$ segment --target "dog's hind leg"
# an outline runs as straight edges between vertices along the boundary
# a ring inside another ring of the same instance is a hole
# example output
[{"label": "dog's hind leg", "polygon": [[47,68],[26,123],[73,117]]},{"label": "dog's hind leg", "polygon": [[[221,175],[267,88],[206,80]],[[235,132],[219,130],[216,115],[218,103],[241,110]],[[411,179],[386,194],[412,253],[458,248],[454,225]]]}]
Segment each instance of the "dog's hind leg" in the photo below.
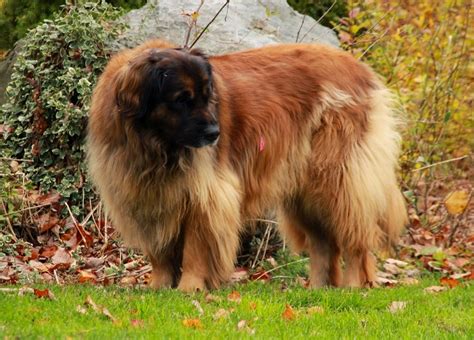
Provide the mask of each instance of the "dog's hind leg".
[{"label": "dog's hind leg", "polygon": [[288,239],[290,244],[295,251],[305,251],[309,254],[310,260],[310,287],[317,288],[325,286],[339,286],[341,282],[340,253],[340,249],[336,242],[335,238],[330,234],[330,230],[322,223],[320,219],[304,210],[304,208],[299,200],[293,200],[286,203],[284,208],[280,211],[280,224],[283,235]]},{"label": "dog's hind leg", "polygon": [[367,250],[361,250],[359,251],[346,251],[344,255],[345,269],[344,267],[343,285],[346,287],[357,287],[372,286],[376,280],[376,265],[374,256]]},{"label": "dog's hind leg", "polygon": [[311,235],[309,240],[308,251],[310,258],[310,286],[313,288],[317,288],[330,285],[333,286],[339,286],[341,282],[340,255],[340,251],[338,246],[332,239],[327,237],[324,235]]}]

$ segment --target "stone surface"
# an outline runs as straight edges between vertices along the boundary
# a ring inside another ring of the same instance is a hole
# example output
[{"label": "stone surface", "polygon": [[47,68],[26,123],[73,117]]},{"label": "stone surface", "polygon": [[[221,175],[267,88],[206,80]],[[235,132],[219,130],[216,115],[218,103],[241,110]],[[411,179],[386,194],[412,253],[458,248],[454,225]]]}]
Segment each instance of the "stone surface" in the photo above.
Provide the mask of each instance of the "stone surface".
[{"label": "stone surface", "polygon": [[[306,16],[303,23],[303,16],[292,9],[285,0],[230,0],[229,4],[209,27],[195,46],[201,48],[208,54],[218,54],[277,43],[290,43],[295,42],[299,31],[299,42],[328,44],[338,46],[338,41],[335,33],[330,29],[317,24],[315,20]],[[133,47],[151,38],[162,38],[183,47],[188,29],[189,17],[199,6],[200,0],[149,0],[147,5],[137,10],[133,10],[122,18],[130,25],[117,42],[115,48]],[[199,12],[196,29],[192,31],[190,38],[190,44],[199,32],[208,24],[225,2],[225,0],[205,0]],[[4,91],[10,79],[13,64],[21,46],[17,46],[0,65],[0,106],[4,101]]]},{"label": "stone surface", "polygon": [[[196,46],[202,48],[209,54],[217,54],[275,43],[290,43],[295,42],[299,30],[299,42],[310,42],[328,44],[338,46],[338,41],[335,33],[330,29],[319,25],[314,19],[307,17],[303,20],[303,16],[292,9],[285,0],[230,0],[229,6],[224,9],[199,40]],[[198,8],[200,1],[196,0],[149,0],[147,5],[126,15],[130,28],[124,34],[120,40],[120,46],[133,47],[150,38],[163,38],[180,46],[184,45],[190,19],[189,15]],[[225,0],[205,0],[199,12],[197,23],[197,29],[192,31],[189,44],[193,41],[194,37],[207,25],[225,2]]]}]

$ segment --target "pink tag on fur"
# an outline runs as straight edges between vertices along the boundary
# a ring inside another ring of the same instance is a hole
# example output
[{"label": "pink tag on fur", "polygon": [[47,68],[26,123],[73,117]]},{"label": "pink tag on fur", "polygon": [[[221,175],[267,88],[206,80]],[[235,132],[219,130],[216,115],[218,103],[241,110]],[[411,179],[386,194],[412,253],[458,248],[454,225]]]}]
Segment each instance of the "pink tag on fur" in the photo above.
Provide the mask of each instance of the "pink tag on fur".
[{"label": "pink tag on fur", "polygon": [[265,140],[263,136],[260,136],[259,143],[259,152],[262,152],[264,150],[265,146]]}]

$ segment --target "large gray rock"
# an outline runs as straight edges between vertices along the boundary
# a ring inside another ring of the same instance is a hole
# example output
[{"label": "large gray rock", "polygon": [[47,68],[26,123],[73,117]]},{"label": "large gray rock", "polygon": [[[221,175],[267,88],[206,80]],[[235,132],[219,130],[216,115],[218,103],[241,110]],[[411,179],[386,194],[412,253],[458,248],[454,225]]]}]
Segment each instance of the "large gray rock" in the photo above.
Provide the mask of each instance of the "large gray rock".
[{"label": "large gray rock", "polygon": [[[199,40],[196,46],[203,48],[209,54],[217,54],[275,43],[288,43],[295,42],[299,31],[299,42],[314,42],[338,46],[338,39],[333,31],[316,23],[314,19],[307,17],[303,20],[303,16],[292,9],[285,0],[230,0],[229,6],[224,9]],[[189,15],[199,7],[200,0],[149,0],[148,4],[140,9],[129,12],[123,19],[129,26],[117,42],[115,48],[133,47],[151,38],[163,38],[180,46],[184,45],[186,35],[188,31]],[[204,0],[204,4],[200,10],[196,29],[191,32],[190,44],[195,37],[210,21],[225,2],[225,0]],[[12,68],[21,45],[20,41],[19,46],[10,52],[6,60],[0,62],[0,106],[4,101],[4,93],[11,76]]]},{"label": "large gray rock", "polygon": [[[248,48],[258,47],[274,43],[294,43],[300,30],[299,41],[328,44],[338,46],[338,39],[333,31],[316,23],[314,19],[307,17],[303,20],[303,16],[295,11],[288,5],[286,0],[230,0],[229,4],[209,27],[196,45],[210,54],[218,54]],[[142,8],[130,12],[125,18],[130,27],[124,34],[119,42],[122,47],[133,47],[151,38],[163,38],[180,46],[184,45],[190,19],[189,15],[198,8],[200,0],[149,0],[148,4]],[[191,32],[190,44],[196,35],[206,26],[225,2],[225,0],[205,0],[199,12],[197,23],[197,29]]]}]

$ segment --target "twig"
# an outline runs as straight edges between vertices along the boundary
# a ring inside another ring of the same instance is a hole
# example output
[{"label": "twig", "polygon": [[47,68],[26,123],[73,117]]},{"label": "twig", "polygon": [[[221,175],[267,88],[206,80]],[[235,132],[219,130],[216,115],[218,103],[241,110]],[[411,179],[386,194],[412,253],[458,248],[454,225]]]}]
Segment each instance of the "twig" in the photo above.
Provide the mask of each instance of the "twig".
[{"label": "twig", "polygon": [[459,157],[442,161],[416,169],[413,169],[412,172],[415,172],[427,169],[441,164],[444,164],[460,160],[464,159],[468,157],[468,155],[464,155],[464,156]]},{"label": "twig", "polygon": [[301,41],[302,42],[305,38],[320,22],[326,15],[330,12],[337,2],[337,0],[335,0],[332,4],[318,20],[313,25],[305,34],[302,38]]},{"label": "twig", "polygon": [[59,285],[60,285],[59,278],[57,274],[57,269],[54,269],[53,273],[55,278],[56,283]]},{"label": "twig", "polygon": [[0,288],[0,292],[9,293],[14,293],[19,292],[20,288]]},{"label": "twig", "polygon": [[14,158],[4,157],[0,157],[0,160],[12,161],[25,162],[33,163],[34,161],[30,159],[22,159]]},{"label": "twig", "polygon": [[70,215],[73,221],[73,223],[76,229],[79,233],[80,234],[82,239],[85,245],[86,244],[87,246],[87,241],[85,237],[82,233],[81,228],[78,227],[79,223],[73,215],[73,214],[67,202],[65,202],[65,204]]},{"label": "twig", "polygon": [[92,216],[97,209],[98,209],[99,205],[98,203],[88,214],[81,223],[81,225],[85,226],[86,224]]},{"label": "twig", "polygon": [[14,232],[12,224],[9,217],[8,218],[8,214],[6,206],[3,200],[4,199],[0,199],[1,201],[2,207],[5,214],[5,218],[7,222],[7,224],[11,234],[11,236],[16,243],[18,240]]},{"label": "twig", "polygon": [[[188,45],[192,29],[196,26],[198,15],[199,17],[199,12],[204,3],[204,0],[201,0],[200,4],[196,10],[190,16],[191,19],[188,25],[188,32],[187,30],[184,46],[184,48],[188,48]],[[186,14],[184,15],[188,15],[190,14]]]},{"label": "twig", "polygon": [[39,205],[26,208],[14,211],[9,213],[5,215],[8,216],[18,213],[26,211],[32,210],[43,207],[52,205],[50,204],[52,203],[48,203],[40,205]]},{"label": "twig", "polygon": [[193,42],[189,48],[192,48],[198,41],[207,29],[214,21],[219,15],[224,8],[229,4],[230,0],[226,0],[225,4],[223,5],[222,6],[211,20],[204,28],[194,40]]},{"label": "twig", "polygon": [[255,277],[255,281],[261,278],[261,277],[266,275],[278,269],[280,269],[284,267],[290,266],[290,265],[302,262],[307,261],[310,259],[308,258],[304,258],[302,259],[301,259],[284,264],[276,267],[264,272],[261,274],[256,278]]},{"label": "twig", "polygon": [[269,233],[270,227],[271,226],[267,226],[267,227],[262,238],[261,242],[256,254],[255,258],[251,267],[253,269],[255,266],[258,260],[258,258],[260,254],[260,252],[267,236],[267,233]]},{"label": "twig", "polygon": [[301,22],[300,26],[298,30],[295,42],[298,43],[300,33],[305,21],[306,15],[307,14],[303,14],[303,18]]},{"label": "twig", "polygon": [[370,49],[384,37],[388,32],[390,28],[387,28],[383,34],[379,37],[370,45],[367,48],[358,59],[361,60]]}]

